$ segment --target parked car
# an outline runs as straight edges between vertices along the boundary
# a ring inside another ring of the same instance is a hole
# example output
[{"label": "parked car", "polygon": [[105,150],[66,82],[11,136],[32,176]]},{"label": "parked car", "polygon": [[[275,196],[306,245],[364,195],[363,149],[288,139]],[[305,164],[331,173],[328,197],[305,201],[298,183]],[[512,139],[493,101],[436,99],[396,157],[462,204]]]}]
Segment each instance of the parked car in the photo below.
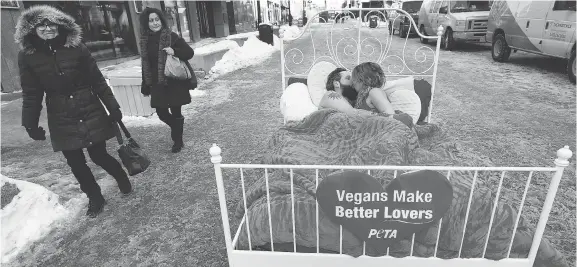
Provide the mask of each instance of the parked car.
[{"label": "parked car", "polygon": [[[487,22],[491,7],[490,1],[476,1],[458,0],[454,1],[438,0],[425,0],[422,5],[419,14],[419,31],[426,36],[436,36],[438,27],[443,26],[444,30],[441,42],[441,47],[446,50],[452,50],[458,42],[485,42],[485,37],[487,29]],[[421,38],[421,43],[427,43],[428,39]]]},{"label": "parked car", "polygon": [[547,0],[531,1],[519,1],[499,0],[494,2],[489,18],[486,41],[492,43],[492,56],[495,61],[502,62],[507,61],[512,50],[519,50],[531,53],[560,58],[567,59],[567,71],[570,81],[575,83],[575,77],[576,17],[576,1]]},{"label": "parked car", "polygon": [[416,24],[412,26],[409,17],[405,13],[399,12],[395,12],[396,17],[389,18],[389,33],[394,35],[395,31],[398,31],[401,38],[404,38],[408,35],[412,33],[417,33],[417,29],[415,25],[419,25],[418,23],[419,17],[419,11],[424,0],[407,0],[402,2],[401,9],[407,12],[412,17]]}]

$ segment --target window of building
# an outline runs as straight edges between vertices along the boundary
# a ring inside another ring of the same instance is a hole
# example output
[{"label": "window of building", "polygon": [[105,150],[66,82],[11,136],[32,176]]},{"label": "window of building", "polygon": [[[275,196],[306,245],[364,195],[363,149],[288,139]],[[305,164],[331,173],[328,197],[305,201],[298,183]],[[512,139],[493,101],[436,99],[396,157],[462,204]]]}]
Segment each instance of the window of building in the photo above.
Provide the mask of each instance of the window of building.
[{"label": "window of building", "polygon": [[254,15],[254,9],[257,8],[253,6],[253,2],[249,0],[243,0],[241,1],[232,1],[234,10],[234,16],[235,28],[237,33],[241,33],[250,32],[255,30],[255,25],[256,19]]},{"label": "window of building", "polygon": [[162,8],[165,12],[168,23],[172,31],[178,34],[187,42],[192,42],[192,38],[190,30],[190,25],[187,12],[188,6],[186,1],[178,0],[179,1],[171,0],[166,0],[161,3],[163,4]]},{"label": "window of building", "polygon": [[195,3],[197,7],[197,12],[199,24],[200,37],[203,38],[212,37],[216,36],[214,26],[214,19],[212,5],[212,1],[196,1],[190,3]]},{"label": "window of building", "polygon": [[82,41],[88,48],[96,60],[105,60],[130,56],[138,54],[134,31],[128,7],[128,2],[124,1],[55,1],[51,2],[39,1],[24,1],[24,7],[27,8],[34,5],[43,4],[49,4],[65,12],[75,18],[76,22],[83,30]]}]

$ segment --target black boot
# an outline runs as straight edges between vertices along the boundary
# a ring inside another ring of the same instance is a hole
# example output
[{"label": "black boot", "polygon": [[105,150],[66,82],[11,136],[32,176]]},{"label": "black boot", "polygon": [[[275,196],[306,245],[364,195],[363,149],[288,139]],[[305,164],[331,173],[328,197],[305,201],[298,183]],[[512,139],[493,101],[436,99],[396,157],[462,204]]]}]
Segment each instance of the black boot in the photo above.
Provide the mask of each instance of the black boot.
[{"label": "black boot", "polygon": [[88,210],[85,214],[91,218],[94,218],[98,216],[103,210],[104,207],[106,203],[106,201],[102,195],[103,194],[97,194],[89,198]]},{"label": "black boot", "polygon": [[123,169],[119,169],[121,170],[119,172],[114,174],[113,176],[116,181],[118,186],[120,190],[124,195],[129,195],[132,191],[132,186],[127,174],[126,173]]},{"label": "black boot", "polygon": [[174,123],[172,128],[171,126],[171,136],[174,143],[172,147],[172,151],[173,153],[177,153],[181,151],[184,146],[183,139],[183,133],[184,117],[177,117],[179,118],[174,118]]},{"label": "black boot", "polygon": [[106,202],[104,198],[101,193],[101,189],[95,179],[93,174],[87,165],[84,157],[73,157],[70,155],[66,157],[69,165],[75,177],[79,183],[81,191],[85,193],[89,199],[89,203],[88,208],[86,215],[93,218],[102,212],[104,206]]}]

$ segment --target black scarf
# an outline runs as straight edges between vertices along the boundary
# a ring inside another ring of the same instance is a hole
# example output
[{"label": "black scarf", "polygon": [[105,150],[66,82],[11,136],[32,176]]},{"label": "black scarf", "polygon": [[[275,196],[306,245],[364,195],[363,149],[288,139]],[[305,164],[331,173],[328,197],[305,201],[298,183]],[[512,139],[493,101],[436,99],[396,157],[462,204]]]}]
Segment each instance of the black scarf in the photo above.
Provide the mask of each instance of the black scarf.
[{"label": "black scarf", "polygon": [[[165,85],[167,84],[166,79],[164,72],[167,56],[166,52],[163,49],[171,46],[171,30],[166,28],[162,28],[160,33],[158,49],[158,62],[157,77],[158,75],[157,83]],[[142,74],[143,80],[146,85],[152,85],[153,81],[150,61],[149,60],[148,53],[149,37],[155,38],[152,35],[158,34],[156,32],[148,31],[146,33],[141,35],[140,43],[141,45],[141,52]]]}]

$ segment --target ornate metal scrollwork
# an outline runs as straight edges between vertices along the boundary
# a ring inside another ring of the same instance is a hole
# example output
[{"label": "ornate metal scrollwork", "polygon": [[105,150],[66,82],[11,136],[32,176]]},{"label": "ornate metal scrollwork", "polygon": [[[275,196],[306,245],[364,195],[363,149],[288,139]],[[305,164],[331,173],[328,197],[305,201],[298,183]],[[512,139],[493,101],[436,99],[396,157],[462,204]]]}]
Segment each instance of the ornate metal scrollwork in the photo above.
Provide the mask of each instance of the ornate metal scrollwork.
[{"label": "ornate metal scrollwork", "polygon": [[[436,58],[439,53],[439,47],[409,41],[409,33],[403,39],[394,38],[389,26],[404,17],[403,23],[410,22],[409,29],[419,29],[410,15],[405,10],[389,8],[379,8],[377,9],[347,9],[337,17],[335,21],[329,23],[321,14],[332,10],[323,11],[314,15],[302,29],[300,35],[290,39],[280,35],[283,46],[281,52],[284,56],[283,76],[306,76],[311,68],[319,61],[329,61],[340,67],[350,70],[360,63],[368,61],[375,62],[382,66],[387,76],[433,76],[434,67],[437,62]],[[387,12],[394,11],[403,15],[382,22],[382,18],[388,18]],[[374,16],[378,18],[376,27],[369,27],[369,19]],[[365,21],[357,19],[358,15],[364,12]],[[286,52],[284,48],[294,44],[300,47],[289,47]],[[434,40],[438,40],[438,36],[425,37]],[[301,41],[310,39],[310,45]],[[418,31],[414,31],[420,36],[425,36]],[[312,46],[312,54],[307,51]]]}]

